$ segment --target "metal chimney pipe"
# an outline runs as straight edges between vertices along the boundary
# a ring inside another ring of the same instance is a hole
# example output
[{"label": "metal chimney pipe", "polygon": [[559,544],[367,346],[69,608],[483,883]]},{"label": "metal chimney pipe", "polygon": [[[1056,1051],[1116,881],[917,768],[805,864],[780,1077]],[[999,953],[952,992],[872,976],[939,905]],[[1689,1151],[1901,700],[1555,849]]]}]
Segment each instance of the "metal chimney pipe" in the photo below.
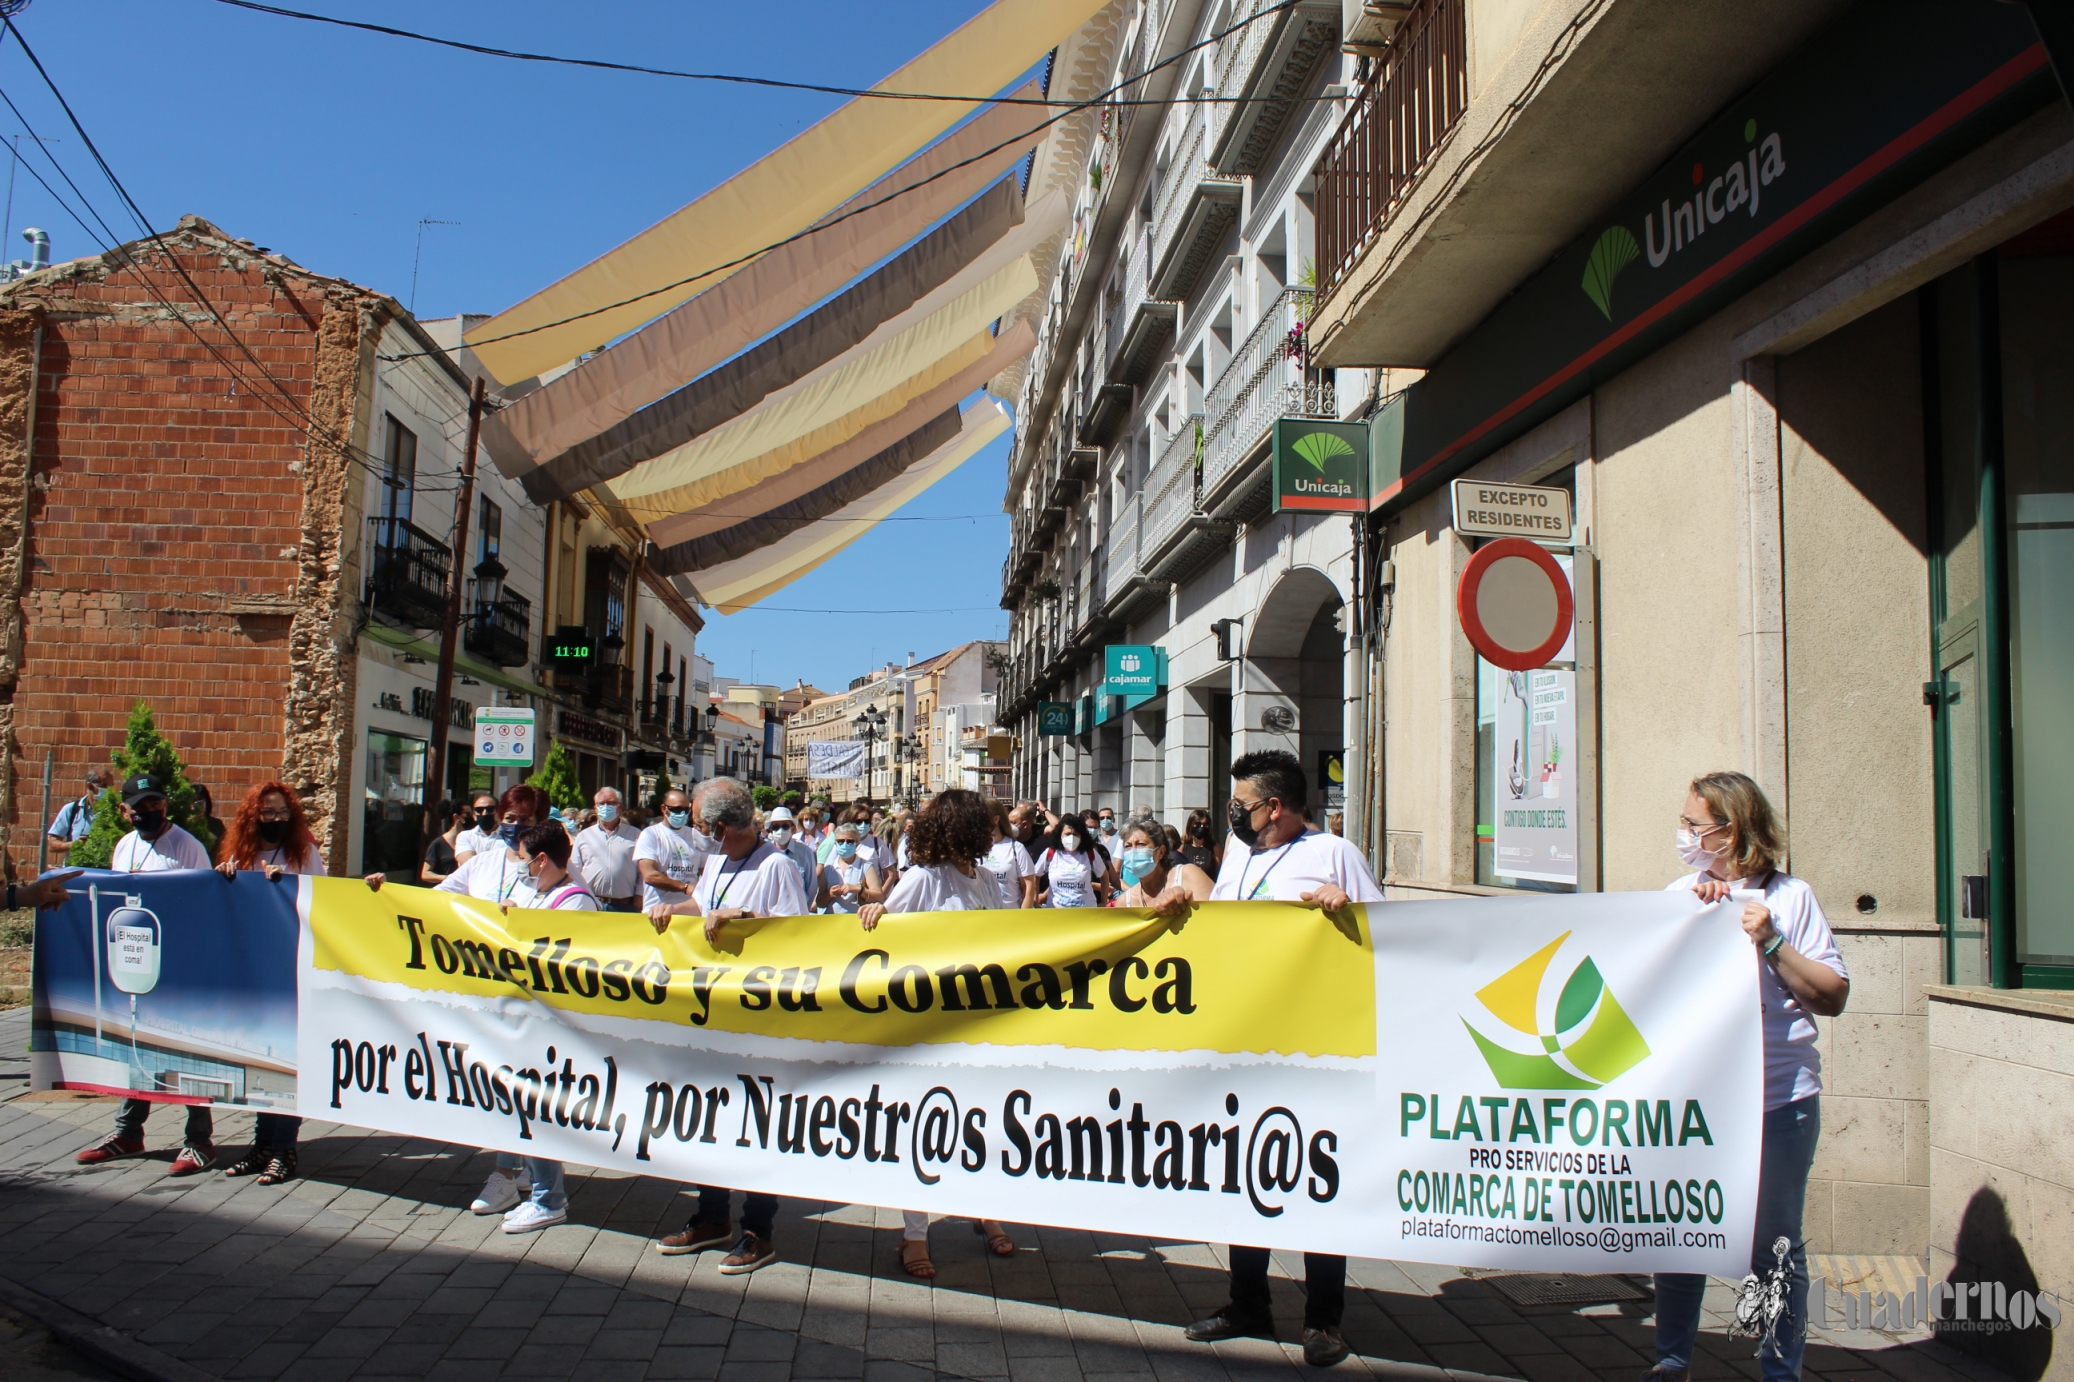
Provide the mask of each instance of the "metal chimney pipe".
[{"label": "metal chimney pipe", "polygon": [[31,261],[29,267],[31,272],[47,268],[50,262],[50,238],[47,232],[39,228],[29,227],[22,232],[23,238],[31,244]]}]

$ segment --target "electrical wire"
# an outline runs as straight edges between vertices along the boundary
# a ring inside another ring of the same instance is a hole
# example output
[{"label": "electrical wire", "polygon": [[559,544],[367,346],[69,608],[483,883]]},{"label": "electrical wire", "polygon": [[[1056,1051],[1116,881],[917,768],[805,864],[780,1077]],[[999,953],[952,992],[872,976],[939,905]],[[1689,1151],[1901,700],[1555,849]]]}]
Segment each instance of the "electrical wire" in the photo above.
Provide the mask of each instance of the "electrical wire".
[{"label": "electrical wire", "polygon": [[[501,48],[431,35],[402,28],[279,7],[252,0],[216,0],[223,4],[259,13],[359,30],[491,57],[534,63],[572,66],[646,76],[752,86],[869,99],[976,104],[996,104],[1078,109],[1084,104],[1045,97],[1033,98],[903,91],[878,88],[856,88],[723,73],[682,71],[605,60],[580,58]],[[1303,103],[1332,97],[1224,96],[1205,93],[1166,100],[1125,99],[1109,102],[1118,106],[1164,106],[1176,104],[1213,104],[1234,105],[1277,102]],[[1277,4],[1269,13],[1291,7]]]},{"label": "electrical wire", "polygon": [[[1079,112],[1109,103],[1114,94],[1258,21],[1293,8],[1305,0],[1280,0],[1242,21],[1186,47],[1161,62],[1087,100],[1070,106],[1028,130],[867,204],[827,218],[807,228],[718,265],[709,266],[680,279],[635,295],[551,321],[464,343],[473,348],[549,330],[663,295],[741,266],[771,252],[912,193],[971,164],[977,163]],[[413,352],[379,357],[391,362],[431,352]]]}]

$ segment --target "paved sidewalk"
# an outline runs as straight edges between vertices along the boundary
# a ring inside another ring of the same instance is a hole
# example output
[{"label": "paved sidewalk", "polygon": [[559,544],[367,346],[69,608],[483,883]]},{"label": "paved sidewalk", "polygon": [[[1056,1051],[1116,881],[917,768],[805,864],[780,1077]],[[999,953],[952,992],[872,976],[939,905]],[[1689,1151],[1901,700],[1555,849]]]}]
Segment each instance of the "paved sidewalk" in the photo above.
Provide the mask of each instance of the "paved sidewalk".
[{"label": "paved sidewalk", "polygon": [[[913,1282],[898,1269],[898,1212],[813,1201],[783,1200],[776,1238],[783,1260],[748,1277],[719,1277],[716,1253],[666,1258],[649,1250],[651,1236],[680,1227],[692,1202],[672,1182],[570,1167],[571,1224],[516,1237],[465,1210],[493,1162],[484,1152],[313,1121],[303,1125],[303,1179],[272,1189],[221,1177],[165,1178],[182,1123],[177,1109],[156,1110],[147,1131],[152,1157],[82,1169],[72,1156],[108,1133],[114,1100],[24,1093],[27,1008],[0,1015],[0,1274],[210,1374],[231,1378],[583,1379],[712,1379],[716,1382],[925,1382],[936,1377],[1016,1382],[1296,1382],[1300,1362],[1301,1260],[1277,1259],[1276,1306],[1283,1343],[1251,1340],[1209,1347],[1183,1340],[1180,1326],[1224,1303],[1222,1248],[1012,1224],[1021,1252],[994,1260],[962,1221],[940,1221],[932,1231],[935,1283]],[[1638,1382],[1648,1365],[1651,1324],[1640,1306],[1526,1314],[1481,1280],[1450,1268],[1361,1260],[1352,1263],[1345,1333],[1356,1354],[1338,1372],[1457,1382],[1479,1373],[1544,1382]],[[1807,1351],[1808,1374],[1824,1382],[2006,1382],[1998,1374],[1933,1343],[1870,1334],[1825,1336]],[[1757,1376],[1749,1343],[1723,1337],[1727,1287],[1716,1283],[1695,1376],[1701,1382]],[[218,1113],[218,1143],[234,1154],[245,1146],[251,1115]]]}]

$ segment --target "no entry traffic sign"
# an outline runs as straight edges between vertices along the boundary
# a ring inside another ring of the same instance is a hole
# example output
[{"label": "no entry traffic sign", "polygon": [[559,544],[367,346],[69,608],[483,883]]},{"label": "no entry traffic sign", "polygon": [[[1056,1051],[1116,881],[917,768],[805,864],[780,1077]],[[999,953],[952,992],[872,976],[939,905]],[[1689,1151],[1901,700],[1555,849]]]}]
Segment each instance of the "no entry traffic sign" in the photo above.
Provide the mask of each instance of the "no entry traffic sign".
[{"label": "no entry traffic sign", "polygon": [[1471,645],[1489,662],[1508,671],[1526,671],[1546,665],[1565,645],[1574,621],[1575,608],[1572,588],[1558,561],[1541,546],[1522,538],[1498,538],[1477,550],[1466,566],[1458,590],[1458,613]]}]

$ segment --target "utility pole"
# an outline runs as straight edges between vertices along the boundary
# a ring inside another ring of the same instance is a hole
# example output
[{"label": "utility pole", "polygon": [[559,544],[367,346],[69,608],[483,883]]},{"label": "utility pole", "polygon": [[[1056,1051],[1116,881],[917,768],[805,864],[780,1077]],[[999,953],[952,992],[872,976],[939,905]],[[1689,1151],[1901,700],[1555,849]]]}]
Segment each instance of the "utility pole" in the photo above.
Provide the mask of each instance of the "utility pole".
[{"label": "utility pole", "polygon": [[434,818],[429,808],[445,796],[445,763],[456,650],[466,571],[465,560],[476,467],[476,455],[485,400],[484,380],[476,376],[471,394],[465,446],[453,528],[452,550],[435,683],[425,782],[427,831],[434,829]]}]

